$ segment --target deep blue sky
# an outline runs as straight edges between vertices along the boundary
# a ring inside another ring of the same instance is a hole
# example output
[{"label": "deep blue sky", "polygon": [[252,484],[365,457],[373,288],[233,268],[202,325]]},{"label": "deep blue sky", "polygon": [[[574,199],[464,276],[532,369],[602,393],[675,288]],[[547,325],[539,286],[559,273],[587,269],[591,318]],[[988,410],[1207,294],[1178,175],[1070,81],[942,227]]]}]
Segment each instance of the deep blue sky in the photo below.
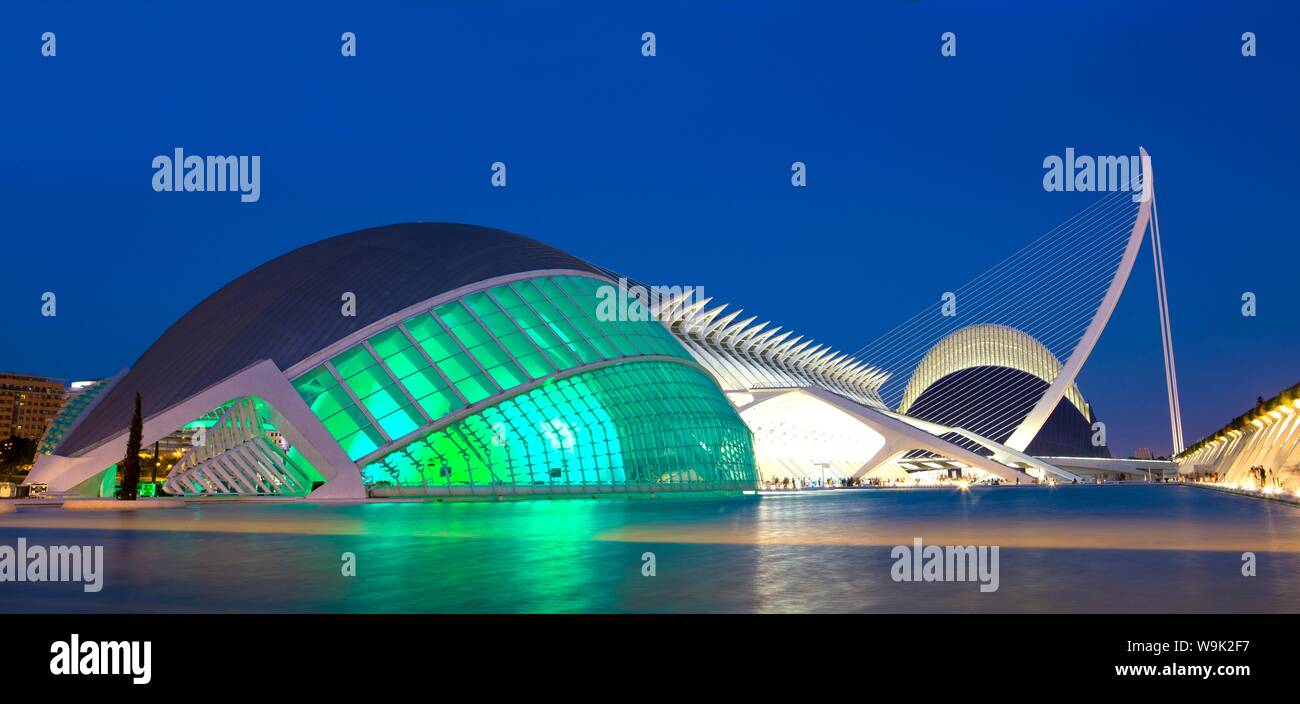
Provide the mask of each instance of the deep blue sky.
[{"label": "deep blue sky", "polygon": [[[0,369],[75,378],[106,376],[128,365],[178,316],[233,277],[278,254],[327,236],[385,223],[416,220],[473,222],[524,233],[644,280],[693,286],[843,349],[854,350],[1089,204],[1095,195],[1043,192],[1041,160],[1072,145],[1087,154],[1129,154],[1144,144],[1154,157],[1187,439],[1189,443],[1300,377],[1297,287],[1297,100],[1300,12],[1287,2],[765,2],[703,1],[620,3],[466,2],[315,3],[298,11],[233,1],[207,11],[174,3],[6,3],[0,10],[0,258]],[[1107,423],[1115,452],[1170,447],[1150,258],[1145,249],[1120,306],[1079,381]],[[234,194],[153,193],[150,161],[180,145],[192,154],[261,154],[262,201],[243,205]],[[809,164],[809,187],[791,189],[788,165],[797,159]],[[941,59],[938,39],[944,30],[958,33],[958,58]],[[509,188],[490,188],[489,164],[508,163]],[[339,56],[341,32],[358,34],[358,58]],[[1257,32],[1260,56],[1243,59],[1240,34]],[[57,32],[58,57],[40,57],[40,34]],[[58,293],[58,317],[40,317],[40,295]],[[640,56],[643,31],[658,34],[658,57]],[[1258,294],[1259,316],[1242,317],[1240,295]]]}]

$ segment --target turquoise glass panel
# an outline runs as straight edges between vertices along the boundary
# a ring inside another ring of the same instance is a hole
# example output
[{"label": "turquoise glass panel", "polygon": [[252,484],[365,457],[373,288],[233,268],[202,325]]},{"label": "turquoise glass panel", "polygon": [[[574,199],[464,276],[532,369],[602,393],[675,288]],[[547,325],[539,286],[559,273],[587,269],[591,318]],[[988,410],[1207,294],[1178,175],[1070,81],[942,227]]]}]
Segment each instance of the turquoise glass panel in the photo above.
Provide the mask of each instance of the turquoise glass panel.
[{"label": "turquoise glass panel", "polygon": [[[439,477],[445,463],[457,478],[492,481],[498,468],[489,466],[497,455],[529,483],[630,481],[627,477],[677,481],[691,474],[680,465],[695,452],[683,446],[651,463],[652,448],[685,443],[682,429],[649,419],[652,412],[666,418],[681,417],[681,404],[721,399],[719,417],[735,419],[733,410],[705,372],[680,364],[651,368],[646,361],[616,373],[599,370],[552,382],[547,377],[603,360],[633,360],[650,355],[692,359],[666,327],[641,315],[640,303],[631,298],[623,320],[596,313],[605,281],[583,276],[539,277],[497,286],[440,305],[369,337],[366,345],[353,346],[329,360],[343,383],[323,364],[293,380],[294,388],[354,460],[384,445],[384,434],[397,441],[446,415],[530,383],[547,383],[456,422],[457,429],[430,443],[446,456],[437,461]],[[583,399],[601,398],[607,383],[635,381],[646,385],[643,398],[630,401],[636,418],[624,418],[599,403],[593,406]],[[402,477],[428,470],[428,454],[416,448],[386,457]],[[485,428],[528,427],[506,448],[484,443]],[[683,401],[665,376],[676,378],[684,374],[701,398]],[[711,482],[731,477],[705,471]]]},{"label": "turquoise glass panel", "polygon": [[[362,471],[367,484],[374,488],[419,487],[425,490],[459,486],[485,487],[502,492],[525,487],[531,492],[562,486],[603,487],[639,490],[669,489],[752,488],[757,479],[750,432],[708,374],[696,368],[672,362],[631,362],[599,369],[541,386],[482,410],[420,438],[368,464]],[[659,402],[671,398],[670,408]]]}]

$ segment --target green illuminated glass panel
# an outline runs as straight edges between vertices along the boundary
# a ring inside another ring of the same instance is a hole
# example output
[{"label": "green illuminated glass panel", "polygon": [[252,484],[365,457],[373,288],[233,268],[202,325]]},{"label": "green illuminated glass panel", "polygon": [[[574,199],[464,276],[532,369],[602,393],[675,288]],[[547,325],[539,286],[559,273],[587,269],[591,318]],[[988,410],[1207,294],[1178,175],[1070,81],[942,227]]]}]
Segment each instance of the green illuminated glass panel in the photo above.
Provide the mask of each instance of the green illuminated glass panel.
[{"label": "green illuminated glass panel", "polygon": [[404,379],[416,373],[429,368],[429,364],[423,355],[413,347],[409,347],[390,356],[385,357],[384,361],[395,377],[399,379]]},{"label": "green illuminated glass panel", "polygon": [[461,352],[461,348],[448,333],[441,331],[419,343],[431,359],[438,362]]},{"label": "green illuminated glass panel", "polygon": [[364,428],[369,427],[369,421],[362,412],[353,405],[349,405],[342,410],[330,416],[322,421],[327,430],[336,438],[346,437]]},{"label": "green illuminated glass panel", "polygon": [[469,348],[468,351],[481,366],[485,368],[489,368],[501,364],[505,364],[511,361],[511,358],[500,345],[493,341],[489,341],[482,344]]},{"label": "green illuminated glass panel", "polygon": [[310,407],[318,396],[337,384],[337,379],[323,366],[318,366],[295,380],[292,384]]},{"label": "green illuminated glass panel", "polygon": [[410,342],[400,329],[395,327],[380,333],[370,338],[368,342],[379,357],[386,360],[411,346]]},{"label": "green illuminated glass panel", "polygon": [[454,383],[457,389],[468,403],[472,404],[487,398],[497,392],[486,374],[479,373]]},{"label": "green illuminated glass panel", "polygon": [[[619,351],[622,355],[653,354],[659,353],[646,340],[653,337],[653,328],[662,326],[648,319],[648,309],[630,292],[620,292],[614,285],[583,277],[554,277],[554,283],[571,301],[565,309],[575,315],[581,315],[589,322],[590,327],[601,331]],[[612,297],[611,303],[602,309],[600,291],[601,287],[608,287]]]},{"label": "green illuminated glass panel", "polygon": [[344,375],[340,372],[344,382],[357,397],[364,399],[392,384],[394,380],[377,364],[351,375]]},{"label": "green illuminated glass panel", "polygon": [[513,289],[508,286],[504,285],[490,289],[490,293],[494,300],[505,310],[510,311],[511,315],[517,319],[518,311],[522,310],[526,310],[526,303]]},{"label": "green illuminated glass panel", "polygon": [[[546,327],[535,328],[540,336],[553,338],[555,342],[542,343],[536,335],[534,339],[550,353],[553,349],[569,349],[585,364],[616,356],[612,347],[596,330],[592,329],[582,333],[548,300],[543,298],[532,304],[534,310]],[[528,332],[533,335],[533,328]]]},{"label": "green illuminated glass panel", "polygon": [[449,389],[428,394],[416,400],[431,419],[438,419],[464,406],[454,394]]},{"label": "green illuminated glass panel", "polygon": [[442,305],[435,309],[436,314],[447,327],[453,328],[475,322],[472,317],[460,301],[453,301]]},{"label": "green illuminated glass panel", "polygon": [[438,361],[438,366],[451,382],[457,383],[464,379],[479,373],[479,369],[465,352],[459,352],[447,358]]},{"label": "green illuminated glass panel", "polygon": [[404,404],[398,407],[390,413],[379,418],[378,423],[391,438],[400,438],[419,428],[424,423],[423,419],[413,407]]},{"label": "green illuminated glass panel", "polygon": [[401,383],[417,401],[427,395],[445,389],[446,385],[441,376],[428,367],[401,379]]},{"label": "green illuminated glass panel", "polygon": [[[353,460],[384,445],[384,434],[396,441],[429,422],[508,390],[585,364],[646,355],[663,355],[692,359],[663,324],[641,319],[642,303],[625,296],[627,320],[597,312],[604,286],[613,285],[587,276],[538,277],[475,292],[412,317],[331,358],[330,364],[342,382],[323,364],[293,382],[296,389]],[[500,404],[472,416],[479,423],[441,441],[440,451],[457,444],[462,455],[476,446],[473,440],[494,424],[539,423],[545,414],[535,399]],[[573,405],[571,411],[599,450],[593,467],[616,467],[610,447],[621,437],[592,409]],[[544,467],[555,458],[554,438],[565,436],[561,426],[520,439],[523,454],[540,458]],[[674,404],[647,397],[641,405],[668,416],[676,412]],[[573,390],[561,383],[555,391],[572,403]],[[462,459],[446,461],[470,472],[473,465]],[[621,435],[644,440],[654,433],[628,435],[625,428]],[[585,465],[577,476],[598,476]],[[532,478],[536,462],[520,470]],[[477,448],[485,463],[493,452]],[[415,462],[405,455],[390,462]],[[556,480],[549,468],[545,481]],[[571,437],[560,444],[578,442]]]},{"label": "green illuminated glass panel", "polygon": [[359,430],[343,437],[338,441],[350,459],[356,460],[384,445],[383,437],[371,426],[367,425]]},{"label": "green illuminated glass panel", "polygon": [[540,352],[531,351],[515,355],[518,363],[531,378],[536,379],[540,378],[555,371],[556,365],[551,364]]},{"label": "green illuminated glass panel", "polygon": [[[320,366],[298,378],[293,384],[300,395],[332,436],[339,441],[351,459],[356,459],[383,445],[383,439],[345,390],[325,366]],[[346,368],[355,370],[363,364],[363,358],[349,351],[334,358]],[[365,367],[353,376],[357,378],[372,378]],[[357,348],[368,357],[370,353],[363,348]]]},{"label": "green illuminated glass panel", "polygon": [[[406,401],[400,390],[394,385],[382,388],[362,398],[362,402],[372,417],[381,418],[403,407]],[[395,436],[390,432],[390,437],[401,437]],[[389,430],[385,426],[385,431]]]},{"label": "green illuminated glass panel", "polygon": [[490,332],[498,338],[517,332],[518,328],[511,318],[502,310],[487,292],[480,292],[466,297],[465,301],[468,306]]},{"label": "green illuminated glass panel", "polygon": [[560,486],[659,489],[749,488],[756,480],[750,432],[709,376],[696,368],[670,362],[638,362],[602,368],[548,384],[506,400],[420,438],[364,467],[366,482],[373,487],[484,487],[484,491],[505,491],[525,487],[534,492]]},{"label": "green illuminated glass panel", "polygon": [[340,377],[346,379],[376,364],[374,357],[362,346],[357,346],[349,349],[331,359],[331,363]]},{"label": "green illuminated glass panel", "polygon": [[442,326],[428,313],[422,313],[404,322],[402,325],[416,342],[422,342],[427,339],[443,332]]},{"label": "green illuminated glass panel", "polygon": [[310,406],[314,413],[322,419],[330,417],[343,410],[352,406],[353,402],[342,387],[336,385],[317,396]]},{"label": "green illuminated glass panel", "polygon": [[487,372],[494,382],[504,390],[510,389],[522,383],[528,379],[512,362],[486,368]]}]

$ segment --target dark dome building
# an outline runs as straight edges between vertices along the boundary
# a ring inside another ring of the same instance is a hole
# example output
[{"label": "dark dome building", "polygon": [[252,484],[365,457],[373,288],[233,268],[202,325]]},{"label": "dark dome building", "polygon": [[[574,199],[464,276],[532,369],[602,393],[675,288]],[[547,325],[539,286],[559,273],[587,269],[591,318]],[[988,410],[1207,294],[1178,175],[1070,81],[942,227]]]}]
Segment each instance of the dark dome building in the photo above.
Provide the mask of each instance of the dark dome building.
[{"label": "dark dome building", "polygon": [[712,379],[663,325],[651,320],[604,320],[596,314],[599,288],[614,284],[599,268],[542,243],[500,230],[448,223],[409,223],[353,232],[299,248],[247,272],[200,303],[167,330],[129,369],[85,392],[82,401],[56,420],[29,479],[55,491],[103,494],[123,454],[135,396],[141,398],[145,445],[187,426],[200,440],[175,467],[165,487],[169,493],[354,497],[368,495],[518,495],[753,488],[756,480],[750,432]]},{"label": "dark dome building", "polygon": [[[936,344],[920,362],[905,391],[900,411],[916,418],[946,426],[965,429],[997,443],[1005,443],[1060,373],[1061,364],[1046,347],[1025,333],[1006,326],[980,325],[959,329]],[[1092,445],[1094,413],[1076,386],[1072,385],[1024,451],[1033,456],[1073,457],[1111,457],[1106,445]]]}]

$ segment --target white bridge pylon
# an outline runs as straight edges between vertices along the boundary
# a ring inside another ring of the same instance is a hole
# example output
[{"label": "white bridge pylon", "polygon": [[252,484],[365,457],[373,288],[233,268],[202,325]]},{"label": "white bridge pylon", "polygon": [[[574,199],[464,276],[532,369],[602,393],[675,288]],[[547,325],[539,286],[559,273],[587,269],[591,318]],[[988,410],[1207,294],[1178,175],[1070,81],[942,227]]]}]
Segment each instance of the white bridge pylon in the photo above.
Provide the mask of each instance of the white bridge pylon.
[{"label": "white bridge pylon", "polygon": [[1149,155],[1144,147],[1139,147],[1142,167],[1142,194],[1138,212],[1120,262],[1107,290],[1092,319],[1056,378],[1007,440],[1006,445],[1022,452],[1037,434],[1075,380],[1109,320],[1127,283],[1141,246],[1144,234],[1150,222],[1154,195],[1154,178]]}]

